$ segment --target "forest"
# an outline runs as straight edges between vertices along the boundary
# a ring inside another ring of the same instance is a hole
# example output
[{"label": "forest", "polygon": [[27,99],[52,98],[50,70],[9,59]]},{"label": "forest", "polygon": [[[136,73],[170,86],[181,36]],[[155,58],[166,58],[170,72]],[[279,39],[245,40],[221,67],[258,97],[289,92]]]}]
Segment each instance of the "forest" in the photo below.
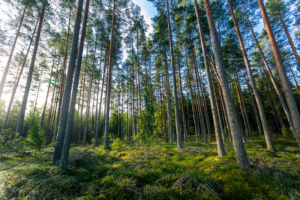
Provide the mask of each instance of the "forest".
[{"label": "forest", "polygon": [[[295,200],[300,199],[300,88],[298,84],[300,75],[300,0],[48,0],[0,0],[0,126],[0,199],[171,199],[244,199],[263,200],[268,199]],[[144,3],[153,7],[151,22],[145,18],[145,9],[138,6]]]}]

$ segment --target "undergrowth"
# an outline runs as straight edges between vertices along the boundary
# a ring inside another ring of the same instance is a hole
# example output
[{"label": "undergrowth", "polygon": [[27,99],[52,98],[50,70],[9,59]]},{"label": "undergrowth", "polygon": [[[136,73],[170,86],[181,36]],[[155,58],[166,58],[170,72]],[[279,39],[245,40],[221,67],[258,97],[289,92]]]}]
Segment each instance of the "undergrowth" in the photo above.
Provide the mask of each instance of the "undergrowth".
[{"label": "undergrowth", "polygon": [[227,155],[220,160],[217,155],[215,142],[208,145],[200,142],[185,143],[183,150],[178,151],[175,144],[157,143],[152,145],[146,144],[128,145],[117,139],[111,146],[111,150],[106,149],[102,146],[98,147],[89,146],[85,147],[80,146],[71,148],[68,171],[63,171],[51,163],[53,147],[47,147],[37,154],[37,159],[33,154],[0,154],[0,199],[154,199],[261,199],[300,199],[300,150],[296,142],[284,139],[278,139],[274,141],[278,153],[272,153],[265,149],[265,143],[262,139],[250,140],[245,144],[252,168],[242,169],[237,167],[232,144],[226,142],[225,147]]}]

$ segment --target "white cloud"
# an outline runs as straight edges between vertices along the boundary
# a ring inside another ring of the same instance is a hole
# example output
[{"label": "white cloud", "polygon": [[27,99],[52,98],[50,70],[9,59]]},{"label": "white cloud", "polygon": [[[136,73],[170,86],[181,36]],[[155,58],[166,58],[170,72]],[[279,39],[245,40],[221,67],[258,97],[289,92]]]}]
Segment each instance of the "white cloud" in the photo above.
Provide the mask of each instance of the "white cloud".
[{"label": "white cloud", "polygon": [[133,2],[141,7],[141,14],[144,15],[145,20],[148,25],[149,25],[148,34],[153,32],[152,22],[151,18],[155,16],[157,12],[155,7],[152,6],[154,5],[150,2],[146,0],[132,0]]}]

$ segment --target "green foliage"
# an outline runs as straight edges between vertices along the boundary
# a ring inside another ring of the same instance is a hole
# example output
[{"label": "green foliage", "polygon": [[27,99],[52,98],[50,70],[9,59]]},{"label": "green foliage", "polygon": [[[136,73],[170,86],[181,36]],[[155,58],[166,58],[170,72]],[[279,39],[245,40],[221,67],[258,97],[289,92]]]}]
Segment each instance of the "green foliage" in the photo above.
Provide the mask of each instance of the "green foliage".
[{"label": "green foliage", "polygon": [[[250,140],[245,144],[252,168],[242,169],[237,167],[232,143],[224,143],[228,155],[221,159],[217,157],[216,144],[206,145],[200,142],[185,143],[183,150],[178,151],[174,145],[153,142],[149,145],[125,145],[121,140],[117,139],[112,143],[112,151],[100,146],[76,147],[71,149],[70,153],[68,170],[64,172],[55,166],[51,165],[51,157],[48,153],[54,150],[52,146],[39,153],[41,158],[33,163],[30,157],[18,157],[14,155],[4,158],[0,156],[1,163],[0,170],[4,169],[3,181],[8,180],[3,190],[4,194],[0,198],[56,198],[64,198],[105,199],[227,199],[267,199],[299,199],[300,177],[300,149],[295,141],[284,139],[274,139],[275,146],[279,153],[272,153],[266,150],[264,139],[255,140]],[[81,160],[82,165],[78,165],[78,160]]]},{"label": "green foliage", "polygon": [[114,141],[112,145],[112,150],[117,151],[123,151],[124,150],[126,146],[124,142],[118,138],[115,140]]},{"label": "green foliage", "polygon": [[0,154],[3,153],[21,152],[22,152],[24,148],[24,143],[23,145],[22,139],[21,137],[17,137],[15,136],[15,132],[13,132],[11,128],[4,130],[0,135]]}]

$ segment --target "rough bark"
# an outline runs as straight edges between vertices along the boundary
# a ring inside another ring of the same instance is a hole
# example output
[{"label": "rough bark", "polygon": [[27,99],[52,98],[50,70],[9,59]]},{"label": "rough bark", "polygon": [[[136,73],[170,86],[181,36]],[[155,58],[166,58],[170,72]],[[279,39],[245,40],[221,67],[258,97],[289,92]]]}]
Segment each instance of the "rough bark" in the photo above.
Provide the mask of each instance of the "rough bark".
[{"label": "rough bark", "polygon": [[232,17],[235,27],[240,45],[245,63],[248,73],[252,88],[255,98],[258,108],[265,137],[267,145],[267,149],[271,151],[276,151],[268,125],[265,114],[263,106],[257,89],[255,80],[253,76],[249,60],[245,49],[244,44],[239,28],[237,21],[234,14],[232,5],[230,0],[228,0],[228,2],[230,9]]},{"label": "rough bark", "polygon": [[[10,53],[5,69],[3,73],[2,78],[0,84],[0,99],[1,99],[3,91],[8,73],[11,61],[14,51],[18,38],[20,31],[24,18],[26,12],[27,6],[24,6],[23,13],[22,13],[20,21],[18,27],[15,37],[13,45],[11,50]],[[30,45],[29,46],[30,48]]]},{"label": "rough bark", "polygon": [[167,15],[168,23],[169,41],[170,51],[172,68],[173,82],[174,97],[175,105],[175,120],[176,124],[177,140],[177,147],[178,149],[182,149],[183,148],[182,139],[182,135],[180,125],[179,113],[178,104],[177,90],[176,75],[175,65],[174,61],[173,48],[172,33],[170,20],[169,7],[169,0],[166,0]]},{"label": "rough bark", "polygon": [[275,62],[279,73],[278,73],[281,80],[285,95],[287,102],[291,115],[294,127],[294,135],[299,145],[300,145],[300,117],[296,102],[293,95],[289,80],[286,74],[285,69],[276,40],[266,12],[264,4],[262,0],[257,0],[259,5],[262,16],[266,29],[269,38],[273,51],[275,59]]},{"label": "rough bark", "polygon": [[170,96],[169,79],[168,65],[167,61],[166,50],[165,44],[163,44],[164,58],[165,69],[166,83],[167,102],[167,108],[168,122],[169,138],[169,142],[172,143],[173,141],[173,129],[172,116],[171,103]]},{"label": "rough bark", "polygon": [[6,125],[10,114],[12,105],[16,92],[17,88],[19,84],[19,82],[23,73],[23,70],[25,66],[28,55],[30,51],[30,47],[31,47],[36,30],[39,20],[37,20],[35,26],[34,30],[31,37],[30,43],[29,43],[27,51],[23,62],[22,65],[21,69],[16,82],[13,89],[10,100],[8,106],[6,114],[2,128],[2,130],[4,130],[6,129]]},{"label": "rough bark", "polygon": [[[69,63],[68,70],[64,92],[62,104],[60,119],[60,123],[57,140],[56,141],[56,142],[52,161],[55,165],[57,161],[61,159],[61,157],[64,141],[65,136],[65,132],[67,124],[69,109],[70,100],[72,85],[75,66],[76,62],[76,58],[78,46],[79,33],[81,20],[83,0],[78,0],[77,10],[76,15],[74,29],[73,34],[72,45]],[[89,0],[87,0],[86,3],[86,11],[88,11]],[[83,26],[82,30],[82,32],[86,32]]]},{"label": "rough bark", "polygon": [[221,47],[219,41],[213,17],[212,11],[210,6],[210,2],[208,0],[204,0],[205,7],[206,11],[209,28],[212,38],[213,44],[217,65],[219,72],[222,90],[228,116],[228,120],[230,124],[230,128],[232,133],[233,143],[238,167],[250,168],[250,164],[248,158],[242,139],[242,130],[238,122],[237,115],[234,106],[228,83],[226,72],[221,51]]},{"label": "rough bark", "polygon": [[194,0],[195,11],[197,19],[199,35],[199,39],[200,39],[203,56],[204,63],[206,74],[208,87],[212,112],[214,124],[214,128],[216,137],[218,154],[219,157],[222,157],[226,155],[225,149],[223,143],[222,136],[221,134],[222,130],[220,126],[220,119],[218,114],[218,110],[215,98],[215,92],[212,80],[211,73],[209,65],[207,53],[207,49],[206,45],[204,41],[202,27],[200,19],[200,16],[197,2]]},{"label": "rough bark", "polygon": [[114,28],[115,22],[115,16],[116,4],[115,0],[114,1],[113,6],[112,23],[111,36],[110,49],[109,60],[108,79],[108,84],[107,88],[108,90],[107,94],[106,111],[106,116],[105,124],[106,122],[105,129],[105,137],[104,144],[105,148],[109,148],[109,120],[110,102],[111,89],[112,75],[113,61],[112,57],[113,49]]},{"label": "rough bark", "polygon": [[47,0],[44,0],[43,3],[40,17],[39,22],[37,34],[36,36],[34,49],[32,55],[31,63],[30,63],[28,75],[23,98],[22,104],[17,126],[16,133],[19,133],[19,136],[22,136],[23,122],[24,122],[26,107],[31,84],[33,71],[36,58],[37,52],[39,46],[39,42],[42,28],[45,10],[46,4],[47,4]]}]

